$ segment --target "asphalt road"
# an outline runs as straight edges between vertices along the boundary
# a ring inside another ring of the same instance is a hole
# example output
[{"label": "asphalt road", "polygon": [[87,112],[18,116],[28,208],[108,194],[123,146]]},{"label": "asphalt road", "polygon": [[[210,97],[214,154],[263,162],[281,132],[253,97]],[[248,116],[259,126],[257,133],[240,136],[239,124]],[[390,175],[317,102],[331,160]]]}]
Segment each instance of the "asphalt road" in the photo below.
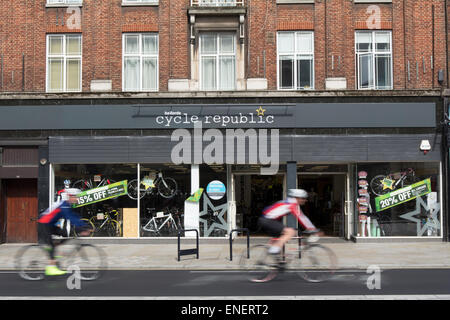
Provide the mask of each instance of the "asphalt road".
[{"label": "asphalt road", "polygon": [[15,297],[133,297],[140,298],[151,297],[168,298],[217,297],[237,299],[241,297],[274,297],[357,295],[450,295],[450,269],[403,269],[399,270],[381,270],[377,279],[375,273],[368,274],[365,270],[352,270],[340,271],[329,281],[322,283],[309,283],[294,274],[285,273],[268,283],[252,283],[247,280],[248,273],[241,271],[125,271],[108,271],[99,279],[95,281],[83,281],[76,283],[73,278],[66,276],[38,281],[25,281],[13,272],[0,271],[0,298]]}]

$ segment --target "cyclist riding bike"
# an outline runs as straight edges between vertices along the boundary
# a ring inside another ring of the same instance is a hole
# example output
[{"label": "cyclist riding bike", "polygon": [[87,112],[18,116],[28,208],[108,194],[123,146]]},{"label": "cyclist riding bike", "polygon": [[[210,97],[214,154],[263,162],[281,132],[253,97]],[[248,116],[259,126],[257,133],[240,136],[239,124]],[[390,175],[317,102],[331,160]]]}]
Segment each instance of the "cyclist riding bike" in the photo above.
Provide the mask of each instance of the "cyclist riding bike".
[{"label": "cyclist riding bike", "polygon": [[285,227],[280,220],[289,213],[295,216],[301,226],[305,229],[305,233],[316,233],[320,236],[320,230],[316,228],[308,218],[303,213],[300,206],[305,204],[309,194],[303,189],[288,189],[288,199],[280,201],[264,209],[262,216],[258,220],[258,225],[260,226],[261,230],[278,239],[274,242],[272,244],[268,251],[269,254],[278,255],[283,247],[295,234],[295,229],[289,227]]},{"label": "cyclist riding bike", "polygon": [[[50,246],[48,250],[50,258],[49,263],[45,269],[45,275],[62,275],[66,273],[66,271],[60,270],[56,265],[56,260],[54,254],[56,245],[53,240],[52,235],[64,236],[64,232],[61,228],[57,226],[59,219],[67,219],[73,225],[74,225],[77,232],[80,236],[86,236],[91,232],[90,227],[83,221],[79,218],[78,214],[71,209],[71,205],[77,201],[77,196],[82,190],[71,188],[67,188],[61,194],[61,201],[57,202],[40,215],[38,221],[38,227],[40,230],[41,241]],[[60,245],[64,240],[59,243]]]}]

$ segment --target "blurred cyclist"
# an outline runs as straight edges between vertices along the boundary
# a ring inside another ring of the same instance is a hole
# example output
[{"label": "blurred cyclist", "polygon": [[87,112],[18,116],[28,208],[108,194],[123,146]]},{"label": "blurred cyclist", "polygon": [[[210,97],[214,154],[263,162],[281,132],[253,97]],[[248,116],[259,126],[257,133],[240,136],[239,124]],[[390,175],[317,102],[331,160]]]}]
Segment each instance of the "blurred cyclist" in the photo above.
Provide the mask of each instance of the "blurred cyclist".
[{"label": "blurred cyclist", "polygon": [[295,234],[295,229],[289,227],[285,227],[281,221],[281,218],[290,213],[295,216],[303,228],[306,230],[305,233],[318,233],[320,232],[303,213],[300,208],[300,205],[303,205],[307,202],[308,194],[304,189],[288,189],[288,199],[280,201],[264,209],[263,214],[258,220],[258,224],[263,231],[267,232],[270,236],[278,238],[277,241],[273,242],[268,251],[271,254],[279,254],[283,245],[289,241]]},{"label": "blurred cyclist", "polygon": [[92,229],[83,221],[79,218],[78,214],[71,209],[71,205],[77,201],[77,196],[82,190],[71,188],[63,190],[61,194],[61,200],[57,202],[41,214],[38,220],[42,238],[41,238],[44,243],[50,246],[49,251],[50,260],[48,265],[45,270],[45,275],[62,275],[66,273],[66,271],[61,270],[56,266],[56,262],[54,254],[55,248],[55,244],[51,235],[64,235],[64,231],[56,225],[60,219],[65,219],[75,226],[75,229],[80,236],[88,236]]}]

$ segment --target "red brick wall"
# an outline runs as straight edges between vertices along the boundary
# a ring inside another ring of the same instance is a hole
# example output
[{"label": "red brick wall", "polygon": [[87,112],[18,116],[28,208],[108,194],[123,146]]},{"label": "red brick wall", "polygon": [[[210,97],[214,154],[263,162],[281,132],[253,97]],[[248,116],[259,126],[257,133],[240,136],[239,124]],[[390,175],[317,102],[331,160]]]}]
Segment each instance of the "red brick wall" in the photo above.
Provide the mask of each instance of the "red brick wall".
[{"label": "red brick wall", "polygon": [[[122,33],[127,32],[158,32],[160,49],[159,68],[159,91],[167,91],[169,79],[190,79],[189,22],[187,12],[190,0],[171,1],[161,0],[159,6],[122,7],[121,0],[100,1],[85,0],[81,9],[82,19],[81,29],[71,30],[66,26],[69,15],[64,8],[45,8],[46,0],[6,1],[0,12],[0,53],[3,57],[3,81],[0,88],[2,92],[22,92],[22,55],[25,55],[25,75],[24,92],[44,92],[46,76],[46,34],[72,32],[83,33],[83,92],[89,92],[91,79],[112,79],[114,92],[122,91]],[[348,89],[355,89],[356,84],[355,73],[354,30],[367,29],[368,7],[374,4],[355,4],[348,0],[318,1],[314,4],[300,4],[294,5],[276,4],[276,0],[247,0],[246,33],[246,74],[247,78],[267,77],[269,89],[277,89],[276,32],[284,30],[313,30],[315,35],[315,89],[324,89],[326,77],[346,77]],[[381,30],[392,30],[393,45],[394,89],[426,89],[439,87],[437,73],[441,68],[447,77],[447,57],[446,50],[450,48],[450,44],[446,44],[444,0],[393,0],[393,4],[379,4],[381,15]],[[410,66],[410,79],[408,80],[406,67],[409,60]],[[435,69],[430,68],[432,55]],[[419,67],[417,80],[416,66],[417,62]],[[333,69],[332,56],[335,62]]]}]

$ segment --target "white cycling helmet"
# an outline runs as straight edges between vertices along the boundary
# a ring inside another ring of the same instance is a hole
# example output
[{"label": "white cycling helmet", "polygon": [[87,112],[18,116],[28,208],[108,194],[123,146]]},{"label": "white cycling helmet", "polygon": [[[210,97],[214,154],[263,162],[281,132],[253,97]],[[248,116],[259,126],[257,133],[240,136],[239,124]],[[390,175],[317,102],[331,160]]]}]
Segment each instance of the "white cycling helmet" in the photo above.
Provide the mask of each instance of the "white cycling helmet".
[{"label": "white cycling helmet", "polygon": [[308,198],[308,194],[305,190],[301,189],[289,189],[288,191],[288,195],[289,197],[300,198]]}]

